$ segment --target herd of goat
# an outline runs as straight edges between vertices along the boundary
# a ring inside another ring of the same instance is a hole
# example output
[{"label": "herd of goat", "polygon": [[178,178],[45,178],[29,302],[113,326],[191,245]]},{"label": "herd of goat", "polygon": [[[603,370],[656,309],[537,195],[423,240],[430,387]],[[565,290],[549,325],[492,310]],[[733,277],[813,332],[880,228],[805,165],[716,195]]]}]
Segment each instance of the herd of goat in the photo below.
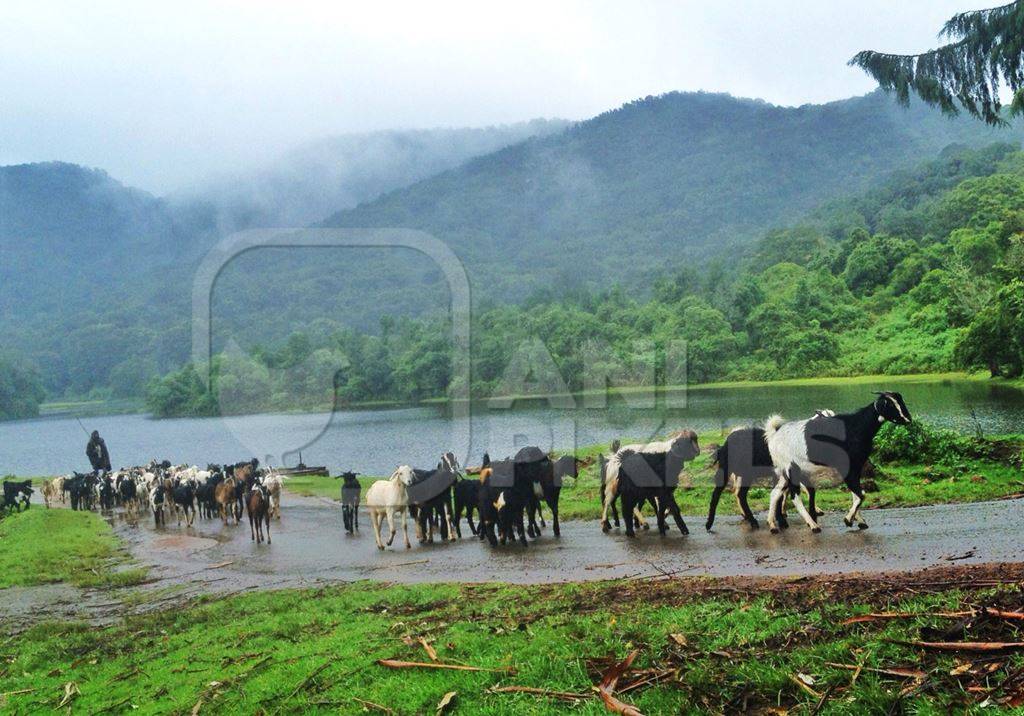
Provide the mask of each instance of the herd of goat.
[{"label": "herd of goat", "polygon": [[[386,479],[374,481],[363,496],[356,472],[342,473],[341,497],[344,527],[349,534],[358,530],[359,507],[364,499],[379,549],[393,544],[400,520],[406,548],[410,548],[408,517],[413,519],[420,542],[434,542],[435,531],[443,541],[462,538],[461,522],[464,515],[472,534],[494,546],[518,540],[524,547],[546,527],[542,508],[550,509],[554,536],[560,535],[558,504],[563,478],[577,475],[580,464],[573,455],[554,459],[537,447],[523,447],[513,457],[494,462],[485,454],[480,469],[463,470],[453,452],[444,453],[434,469],[423,470],[401,465]],[[866,407],[845,415],[822,409],[806,420],[786,421],[774,415],[761,427],[737,427],[714,453],[713,465],[718,466],[705,529],[711,530],[722,491],[731,484],[746,523],[758,527],[746,497],[752,485],[772,484],[767,520],[772,533],[786,527],[785,505],[789,500],[813,532],[820,531],[814,493],[821,483],[841,480],[852,494],[852,505],[844,517],[846,526],[868,527],[860,512],[863,501],[861,478],[879,428],[886,422],[907,426],[912,419],[900,393],[883,391]],[[247,512],[253,541],[270,543],[270,518],[279,515],[284,476],[262,468],[256,459],[234,465],[199,467],[155,463],[102,475],[77,473],[43,482],[44,502],[69,499],[73,509],[149,508],[157,525],[163,525],[171,514],[191,525],[197,515],[238,523]],[[635,536],[635,529],[647,526],[641,509],[651,506],[660,534],[667,533],[669,515],[681,533],[689,533],[674,495],[683,466],[699,454],[697,433],[685,429],[660,442],[614,446],[600,461],[601,528],[606,531],[620,524],[619,502],[627,536]],[[5,505],[31,493],[31,483],[4,482]],[[385,543],[382,533],[385,521],[390,533]],[[803,505],[802,492],[808,493],[809,509]]]},{"label": "herd of goat", "polygon": [[197,515],[206,518],[220,517],[226,525],[232,520],[237,525],[247,513],[253,541],[270,543],[270,518],[280,518],[280,505],[284,476],[260,468],[256,458],[249,461],[228,465],[208,465],[206,469],[187,465],[173,465],[168,461],[158,462],[154,460],[147,465],[122,469],[108,473],[76,473],[43,481],[41,492],[47,508],[57,501],[70,504],[72,510],[111,510],[118,507],[137,514],[147,510],[152,514],[155,526],[164,526],[170,517],[175,518],[179,527],[183,519],[188,526],[193,525]]},{"label": "herd of goat", "polygon": [[[846,415],[823,409],[808,419],[788,422],[777,416],[770,417],[762,427],[738,427],[715,452],[716,477],[705,529],[711,531],[721,493],[731,483],[746,521],[753,527],[759,527],[746,499],[751,486],[769,479],[772,485],[767,522],[773,533],[788,526],[784,508],[789,499],[814,533],[820,531],[814,493],[822,482],[842,481],[852,494],[852,506],[843,519],[847,526],[868,527],[860,511],[864,497],[861,481],[878,430],[884,422],[907,426],[913,420],[901,394],[883,391],[866,407]],[[401,519],[405,545],[410,546],[405,512],[414,517],[420,541],[432,541],[435,526],[446,539],[461,537],[460,521],[465,510],[470,530],[493,545],[515,540],[527,546],[527,535],[537,538],[543,525],[542,505],[551,509],[554,535],[559,536],[558,503],[563,477],[577,474],[578,464],[572,455],[555,460],[536,447],[524,447],[512,458],[493,463],[486,454],[477,480],[466,479],[453,453],[445,453],[434,470],[418,470],[403,464],[387,479],[373,483],[365,496],[378,548],[390,547],[396,535],[396,518]],[[636,527],[646,527],[641,510],[645,504],[653,509],[660,534],[668,532],[668,515],[682,534],[689,534],[674,495],[683,466],[699,454],[697,433],[684,429],[663,441],[622,446],[614,443],[611,455],[601,457],[601,526],[604,531],[620,524],[618,506],[620,501],[627,536],[635,536]],[[358,514],[359,486],[353,473],[348,473],[341,497],[349,514]],[[386,519],[390,534],[385,544],[380,533]],[[803,506],[802,491],[808,494],[810,511]],[[472,516],[476,508],[480,524],[474,527]],[[353,531],[351,520],[346,519],[346,530]]]}]

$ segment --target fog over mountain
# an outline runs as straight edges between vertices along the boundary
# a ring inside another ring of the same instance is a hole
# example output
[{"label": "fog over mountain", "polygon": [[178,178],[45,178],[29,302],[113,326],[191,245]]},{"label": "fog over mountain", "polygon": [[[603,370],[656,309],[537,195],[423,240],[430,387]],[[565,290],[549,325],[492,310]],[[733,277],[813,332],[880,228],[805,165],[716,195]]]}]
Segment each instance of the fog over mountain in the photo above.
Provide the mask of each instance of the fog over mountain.
[{"label": "fog over mountain", "polygon": [[397,130],[333,136],[299,146],[257,171],[225,176],[187,191],[176,192],[172,198],[179,203],[199,201],[212,204],[219,213],[223,229],[275,226],[306,226],[339,211],[376,198],[382,194],[455,167],[471,158],[489,153],[534,136],[543,136],[563,130],[569,123],[563,120],[536,119],[528,122],[481,128],[446,128],[415,130]]},{"label": "fog over mountain", "polygon": [[[7,350],[40,368],[50,397],[111,391],[116,395],[139,395],[149,379],[190,358],[190,288],[197,260],[228,230],[265,223],[297,223],[335,211],[322,225],[344,227],[409,227],[427,230],[453,248],[468,272],[476,305],[520,302],[540,292],[550,295],[618,286],[643,296],[654,276],[728,252],[734,256],[770,228],[797,220],[824,201],[862,191],[894,172],[933,158],[949,144],[983,145],[996,141],[1021,142],[1020,127],[996,130],[966,119],[949,119],[917,103],[905,110],[878,92],[844,101],[790,108],[717,94],[679,93],[644,98],[565,128],[553,121],[487,129],[387,133],[336,139],[310,145],[234,185],[226,181],[204,193],[161,198],[124,185],[102,171],[59,163],[0,167],[0,326]],[[437,269],[407,251],[266,251],[238,257],[221,275],[214,296],[216,343],[236,339],[243,348],[277,344],[299,329],[321,336],[340,329],[377,330],[380,318],[446,311],[447,293]]]}]

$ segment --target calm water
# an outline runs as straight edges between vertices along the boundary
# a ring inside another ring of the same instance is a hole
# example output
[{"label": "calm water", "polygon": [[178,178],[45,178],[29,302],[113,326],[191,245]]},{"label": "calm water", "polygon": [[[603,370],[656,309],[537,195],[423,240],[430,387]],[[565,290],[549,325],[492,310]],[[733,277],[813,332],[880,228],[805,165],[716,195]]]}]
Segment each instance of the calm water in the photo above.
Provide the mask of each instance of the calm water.
[{"label": "calm water", "polygon": [[[630,408],[618,403],[606,409],[559,409],[535,407],[512,410],[475,409],[471,418],[452,419],[441,408],[421,408],[329,414],[265,415],[230,418],[154,420],[138,415],[83,418],[86,429],[98,429],[107,441],[114,466],[140,464],[153,458],[200,464],[235,461],[255,455],[273,465],[296,464],[300,448],[305,464],[328,466],[333,473],[346,468],[367,474],[388,474],[398,463],[431,466],[443,450],[453,448],[465,464],[477,464],[485,449],[498,458],[528,443],[559,450],[609,441],[617,437],[641,439],[685,427],[705,431],[763,419],[772,412],[799,418],[821,407],[845,411],[862,407],[872,400],[871,391],[888,387],[900,390],[915,418],[966,432],[1006,433],[1024,431],[1024,391],[983,382],[941,382],[806,387],[782,386],[751,388],[690,390],[684,407],[668,409],[651,406]],[[0,423],[0,474],[43,475],[89,469],[84,451],[87,437],[75,418],[53,418]]]}]

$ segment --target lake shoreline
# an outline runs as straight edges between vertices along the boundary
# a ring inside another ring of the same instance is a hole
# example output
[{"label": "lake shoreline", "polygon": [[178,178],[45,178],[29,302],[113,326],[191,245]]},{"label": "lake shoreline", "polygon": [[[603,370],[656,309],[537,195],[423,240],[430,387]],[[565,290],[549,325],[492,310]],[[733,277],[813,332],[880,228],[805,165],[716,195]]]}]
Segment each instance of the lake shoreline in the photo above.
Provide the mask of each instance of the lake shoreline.
[{"label": "lake shoreline", "polygon": [[606,392],[593,390],[537,395],[510,395],[458,400],[442,397],[429,398],[413,402],[384,400],[342,404],[336,403],[224,415],[199,415],[183,414],[156,416],[143,409],[140,401],[63,401],[41,404],[39,416],[0,421],[0,423],[74,417],[99,417],[119,415],[141,415],[155,421],[182,419],[208,419],[232,417],[285,415],[290,416],[313,415],[331,412],[344,413],[397,410],[424,407],[444,408],[468,403],[474,407],[485,407],[495,404],[515,404],[525,407],[573,402],[576,408],[587,408],[586,399],[604,395],[625,400],[653,399],[663,402],[668,395],[682,395],[690,391],[738,390],[777,387],[812,387],[881,384],[899,385],[953,381],[970,381],[1024,390],[1024,379],[992,378],[985,372],[940,372],[930,373],[889,375],[881,374],[811,378],[793,378],[770,381],[724,381],[686,385],[654,386],[626,386],[609,388]]}]

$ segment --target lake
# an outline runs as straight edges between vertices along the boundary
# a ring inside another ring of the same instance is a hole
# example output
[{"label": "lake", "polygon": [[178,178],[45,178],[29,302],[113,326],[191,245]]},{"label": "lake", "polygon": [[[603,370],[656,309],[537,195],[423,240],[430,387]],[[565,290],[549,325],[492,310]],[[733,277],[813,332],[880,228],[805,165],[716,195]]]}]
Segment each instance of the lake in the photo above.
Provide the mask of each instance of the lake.
[{"label": "lake", "polygon": [[[685,427],[704,432],[761,420],[775,411],[791,418],[804,417],[821,407],[849,412],[870,402],[872,390],[900,389],[915,419],[965,432],[1008,433],[1024,430],[1024,391],[999,384],[967,380],[891,380],[869,383],[800,386],[790,385],[687,390],[685,406],[668,408],[642,405],[630,408],[616,398],[607,409],[573,409],[532,406],[507,410],[473,409],[471,417],[452,418],[444,407],[427,407],[315,414],[294,414],[154,420],[142,415],[118,415],[82,418],[86,430],[98,429],[107,441],[114,466],[141,464],[154,458],[198,464],[232,462],[255,456],[272,465],[295,465],[300,448],[306,465],[327,465],[333,473],[346,468],[370,475],[389,474],[398,463],[424,467],[435,464],[441,452],[452,448],[466,464],[477,464],[485,449],[494,457],[504,457],[527,443],[558,450],[609,442],[615,438],[643,439]],[[75,418],[51,418],[0,423],[0,474],[35,476],[87,470],[86,435]]]}]

